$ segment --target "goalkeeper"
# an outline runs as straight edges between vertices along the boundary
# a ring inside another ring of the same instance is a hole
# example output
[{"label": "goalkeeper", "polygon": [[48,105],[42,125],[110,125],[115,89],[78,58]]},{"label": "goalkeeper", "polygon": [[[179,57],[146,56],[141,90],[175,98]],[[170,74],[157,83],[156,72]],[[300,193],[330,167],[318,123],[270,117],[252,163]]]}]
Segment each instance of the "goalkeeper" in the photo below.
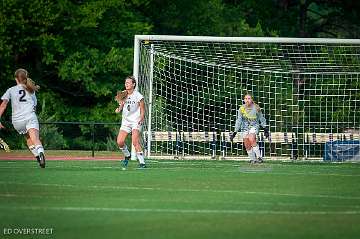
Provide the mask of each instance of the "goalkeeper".
[{"label": "goalkeeper", "polygon": [[261,163],[263,162],[257,141],[257,136],[260,127],[264,129],[264,135],[267,139],[269,136],[269,131],[266,125],[266,121],[263,115],[259,106],[253,102],[252,96],[250,94],[246,94],[244,98],[244,104],[240,107],[239,111],[239,115],[236,121],[235,127],[235,131],[230,134],[230,139],[232,142],[238,131],[240,133],[242,138],[249,157],[250,159],[250,163]]}]

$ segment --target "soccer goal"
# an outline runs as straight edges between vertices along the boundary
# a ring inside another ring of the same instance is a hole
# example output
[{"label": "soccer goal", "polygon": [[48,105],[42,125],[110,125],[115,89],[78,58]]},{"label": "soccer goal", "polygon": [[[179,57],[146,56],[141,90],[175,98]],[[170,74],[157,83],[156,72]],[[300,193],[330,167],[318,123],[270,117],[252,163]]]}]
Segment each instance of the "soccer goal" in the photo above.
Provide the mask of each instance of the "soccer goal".
[{"label": "soccer goal", "polygon": [[[137,35],[135,39],[134,62],[134,75],[138,81],[139,91],[145,96],[146,110],[146,121],[143,134],[147,157],[178,158],[210,158],[214,159],[231,158],[246,158],[246,153],[241,138],[236,138],[231,143],[229,139],[229,132],[233,131],[237,113],[245,93],[251,93],[255,101],[261,108],[267,120],[271,134],[270,139],[265,139],[261,131],[259,135],[259,142],[262,153],[267,159],[320,159],[331,153],[330,159],[360,159],[359,151],[354,148],[360,141],[360,39],[274,38],[171,36]],[[334,156],[333,148],[343,149],[349,145],[351,151],[341,150],[341,155]]]}]

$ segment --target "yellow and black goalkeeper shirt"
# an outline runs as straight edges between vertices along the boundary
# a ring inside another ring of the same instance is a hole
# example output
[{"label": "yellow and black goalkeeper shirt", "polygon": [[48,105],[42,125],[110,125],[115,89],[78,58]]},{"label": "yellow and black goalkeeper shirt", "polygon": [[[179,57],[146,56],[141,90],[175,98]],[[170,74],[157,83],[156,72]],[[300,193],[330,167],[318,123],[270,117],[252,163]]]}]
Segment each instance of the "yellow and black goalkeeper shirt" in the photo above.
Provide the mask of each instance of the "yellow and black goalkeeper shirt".
[{"label": "yellow and black goalkeeper shirt", "polygon": [[254,128],[258,131],[260,126],[264,127],[265,129],[266,124],[266,120],[261,112],[260,108],[257,104],[253,104],[249,107],[248,108],[245,104],[240,107],[238,117],[236,121],[235,128],[235,132],[242,131],[246,131],[250,129],[250,128]]}]

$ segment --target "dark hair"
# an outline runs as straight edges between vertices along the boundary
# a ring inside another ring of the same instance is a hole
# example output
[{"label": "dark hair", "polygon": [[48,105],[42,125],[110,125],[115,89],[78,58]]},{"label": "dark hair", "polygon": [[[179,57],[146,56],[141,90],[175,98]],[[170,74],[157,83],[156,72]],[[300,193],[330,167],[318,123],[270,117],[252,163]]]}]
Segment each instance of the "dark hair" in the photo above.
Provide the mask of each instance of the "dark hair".
[{"label": "dark hair", "polygon": [[136,86],[136,80],[134,76],[130,75],[131,76],[127,76],[125,79],[125,80],[130,79],[131,79],[133,84],[135,84],[134,89]]}]

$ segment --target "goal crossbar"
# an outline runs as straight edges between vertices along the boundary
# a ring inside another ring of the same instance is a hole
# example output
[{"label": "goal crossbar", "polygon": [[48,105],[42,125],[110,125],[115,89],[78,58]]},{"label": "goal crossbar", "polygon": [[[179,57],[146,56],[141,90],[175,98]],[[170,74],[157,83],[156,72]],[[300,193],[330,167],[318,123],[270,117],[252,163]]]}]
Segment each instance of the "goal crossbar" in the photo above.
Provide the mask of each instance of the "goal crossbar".
[{"label": "goal crossbar", "polygon": [[138,41],[172,41],[207,42],[239,42],[248,43],[252,42],[261,43],[298,43],[331,44],[360,44],[360,39],[345,39],[323,38],[298,38],[276,37],[225,37],[203,36],[186,36],[164,35],[135,35],[135,42]]}]

